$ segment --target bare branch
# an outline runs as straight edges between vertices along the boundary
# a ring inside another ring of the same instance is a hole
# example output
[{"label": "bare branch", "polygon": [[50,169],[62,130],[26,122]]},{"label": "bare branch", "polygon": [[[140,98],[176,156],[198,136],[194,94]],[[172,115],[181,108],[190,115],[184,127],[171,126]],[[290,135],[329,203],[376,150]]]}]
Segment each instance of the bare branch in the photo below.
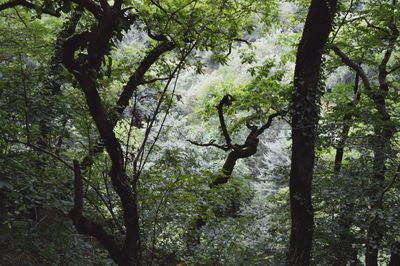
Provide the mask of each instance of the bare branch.
[{"label": "bare branch", "polygon": [[[37,10],[37,6],[34,4],[30,2],[23,0],[15,0],[13,1],[9,1],[2,4],[0,4],[0,12],[7,9],[12,8],[19,6],[25,7],[25,8]],[[57,17],[61,16],[59,12],[55,12],[40,8],[40,9],[42,13]]]},{"label": "bare branch", "polygon": [[344,24],[345,24],[347,17],[351,10],[353,6],[354,2],[355,1],[351,0],[349,7],[346,12],[345,15],[342,20],[337,29],[333,35],[333,36],[330,43],[333,43],[337,35]]},{"label": "bare branch", "polygon": [[141,83],[141,85],[155,83],[153,82],[160,81],[165,81],[169,79],[171,77],[163,77],[159,78],[155,78],[147,80],[143,80]]},{"label": "bare branch", "polygon": [[198,142],[187,139],[187,141],[194,145],[204,147],[211,147],[209,146],[215,147],[221,149],[225,151],[228,151],[232,148],[229,148],[229,147],[213,143],[215,142],[215,140],[211,140],[207,143],[198,143]]},{"label": "bare branch", "polygon": [[379,201],[382,205],[384,197],[385,193],[386,193],[393,187],[396,182],[400,177],[400,164],[397,168],[396,172],[394,176],[390,182],[383,190],[380,196]]},{"label": "bare branch", "polygon": [[[160,112],[160,108],[163,101],[168,88],[174,76],[176,75],[175,85],[173,89],[172,94],[173,95],[175,91],[177,79],[180,72],[187,57],[192,51],[196,45],[195,42],[182,56],[179,62],[174,69],[170,74],[170,77],[164,87],[164,89],[151,119],[150,123],[146,129],[144,139],[139,149],[134,161],[135,165],[140,158],[139,169],[137,173],[137,179],[140,174],[153,147],[155,143],[154,141],[149,150],[144,160],[144,151],[146,143],[148,140],[149,135],[152,128],[159,112]],[[161,130],[167,116],[169,111],[167,111],[162,123],[160,129]],[[157,134],[155,141],[156,141],[160,133],[160,130]],[[172,98],[168,109],[169,110],[172,103]]]},{"label": "bare branch", "polygon": [[117,244],[114,238],[106,232],[102,226],[89,220],[82,215],[83,209],[83,178],[78,161],[74,160],[74,200],[74,207],[70,210],[69,215],[73,222],[76,228],[79,233],[95,237],[108,251],[110,255],[116,262],[120,261],[122,256],[120,247]]},{"label": "bare branch", "polygon": [[[129,101],[132,97],[134,92],[139,85],[147,83],[143,79],[144,75],[149,69],[159,58],[163,54],[168,51],[172,50],[175,46],[175,44],[168,42],[162,42],[150,51],[144,58],[136,70],[132,75],[123,90],[114,108],[113,112],[120,116],[128,105]],[[112,123],[115,127],[116,122],[119,120],[118,116],[112,118]],[[167,80],[170,78],[168,76]]]},{"label": "bare branch", "polygon": [[385,52],[381,62],[379,66],[379,71],[378,78],[380,86],[380,89],[386,92],[388,91],[389,87],[389,86],[386,79],[388,74],[387,67],[387,65],[392,55],[396,45],[399,34],[399,31],[395,25],[393,16],[391,16],[389,24],[390,31],[389,41],[388,46]]},{"label": "bare branch", "polygon": [[[158,140],[165,123],[167,117],[171,108],[174,94],[175,94],[177,83],[181,69],[182,69],[182,65],[184,61],[194,47],[194,46],[186,53],[188,54],[184,55],[179,64],[176,72],[176,76],[174,85],[172,90],[171,97],[166,110],[162,121],[158,131],[149,149],[141,167],[138,172],[137,176],[140,176],[140,174],[144,168],[146,161],[147,163],[148,158],[152,151],[155,145]],[[171,77],[172,79],[175,74],[171,73]],[[154,119],[156,118],[155,116]]]},{"label": "bare branch", "polygon": [[372,91],[372,88],[368,77],[367,76],[367,75],[361,66],[352,60],[342,51],[335,45],[330,48],[341,58],[341,59],[344,64],[351,68],[358,73],[362,80],[364,85],[367,90]]},{"label": "bare branch", "polygon": [[256,135],[258,136],[262,134],[266,129],[270,127],[274,118],[279,116],[284,115],[288,112],[286,111],[282,111],[280,112],[279,112],[269,115],[267,122],[267,123],[260,127],[257,131]]},{"label": "bare branch", "polygon": [[0,11],[18,6],[22,6],[32,9],[36,8],[35,7],[35,5],[27,1],[21,0],[15,0],[13,1],[9,1],[4,3],[0,5]]},{"label": "bare branch", "polygon": [[240,38],[234,38],[233,41],[246,43],[248,46],[251,46],[251,44],[248,40]]},{"label": "bare branch", "polygon": [[367,26],[368,27],[381,31],[387,34],[389,34],[389,31],[387,29],[374,25],[371,23],[365,18],[363,20],[366,22]]},{"label": "bare branch", "polygon": [[25,142],[14,139],[13,140],[7,139],[3,139],[7,142],[11,143],[15,143],[22,144],[26,146],[42,152],[50,156],[64,164],[65,166],[71,170],[74,170],[73,166],[72,166],[65,160],[59,156],[45,149],[30,143]]},{"label": "bare branch", "polygon": [[232,101],[234,101],[234,99],[231,95],[227,94],[222,98],[220,102],[216,107],[217,111],[218,109],[218,113],[221,129],[223,133],[227,145],[230,149],[232,146],[232,141],[227,129],[224,117],[223,110],[224,105],[228,106],[231,105]]}]

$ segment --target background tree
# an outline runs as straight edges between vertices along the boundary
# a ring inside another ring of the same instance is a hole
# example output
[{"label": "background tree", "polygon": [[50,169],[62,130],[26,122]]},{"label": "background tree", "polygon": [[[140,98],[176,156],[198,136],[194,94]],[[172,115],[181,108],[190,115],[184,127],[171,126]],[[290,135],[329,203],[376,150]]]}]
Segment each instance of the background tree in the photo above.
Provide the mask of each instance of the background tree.
[{"label": "background tree", "polygon": [[[94,237],[101,243],[115,262],[121,265],[138,265],[143,262],[138,208],[137,187],[139,178],[163,126],[165,118],[172,103],[177,79],[181,70],[191,64],[199,64],[194,56],[193,50],[203,51],[207,50],[215,52],[213,59],[221,62],[225,60],[224,52],[246,27],[250,30],[247,18],[255,5],[238,1],[217,3],[202,1],[176,1],[165,4],[153,1],[129,3],[122,1],[115,1],[112,5],[105,1],[71,2],[67,1],[43,2],[8,1],[0,5],[0,10],[22,6],[31,10],[39,16],[43,14],[60,17],[72,10],[85,13],[78,26],[61,45],[62,62],[81,89],[88,107],[89,114],[94,122],[94,127],[98,132],[98,139],[93,143],[89,141],[88,154],[80,160],[73,159],[73,165],[63,158],[66,154],[66,150],[61,156],[49,150],[32,143],[28,115],[26,115],[26,142],[5,134],[5,140],[9,143],[19,143],[43,152],[60,161],[74,173],[74,205],[69,214],[78,232]],[[106,87],[116,76],[113,72],[114,49],[118,47],[124,33],[132,28],[148,34],[147,44],[151,48],[140,58],[135,70],[129,74],[114,104],[113,97],[104,99],[100,89]],[[124,237],[122,241],[106,229],[104,225],[84,215],[84,181],[92,178],[97,159],[105,149],[108,157],[101,158],[111,166],[103,175],[110,178],[112,187],[116,194],[111,195],[107,178],[104,180],[105,194],[92,183],[88,182],[107,209],[112,227],[117,229]],[[162,90],[151,95],[155,100],[155,109],[147,115],[139,114],[136,108],[138,101],[138,86],[146,84]],[[133,96],[131,120],[127,134],[118,136],[116,133],[124,112]],[[142,140],[135,146],[130,143],[132,127],[141,128],[143,121],[146,125]],[[41,140],[47,138],[47,118],[41,118]],[[120,202],[119,209],[116,214],[114,203],[117,198]],[[165,112],[164,119],[157,120],[161,111]],[[169,58],[162,55],[173,50]],[[211,25],[209,21],[221,21]],[[175,86],[169,86],[175,78]],[[160,122],[155,132],[153,128]],[[80,157],[73,154],[72,158]]]}]

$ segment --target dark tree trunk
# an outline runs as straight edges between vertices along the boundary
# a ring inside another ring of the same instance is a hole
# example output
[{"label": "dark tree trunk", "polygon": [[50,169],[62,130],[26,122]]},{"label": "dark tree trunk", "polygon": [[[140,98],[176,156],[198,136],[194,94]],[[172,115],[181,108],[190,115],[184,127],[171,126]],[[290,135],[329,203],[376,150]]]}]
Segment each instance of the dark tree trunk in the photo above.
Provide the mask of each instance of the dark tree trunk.
[{"label": "dark tree trunk", "polygon": [[354,109],[358,103],[360,98],[360,94],[358,89],[359,83],[359,74],[357,73],[356,72],[355,79],[353,90],[353,100],[349,103],[348,104],[349,110],[343,117],[343,126],[339,141],[336,148],[334,171],[335,175],[339,174],[340,170],[341,170],[344,153],[344,148],[346,144],[351,126],[351,121],[353,117]]},{"label": "dark tree trunk", "polygon": [[314,150],[316,133],[315,131],[318,118],[318,95],[321,61],[322,54],[330,32],[337,2],[336,0],[313,0],[309,9],[303,32],[302,38],[298,47],[294,80],[294,90],[292,96],[291,110],[292,112],[292,160],[290,176],[290,197],[291,219],[291,231],[288,255],[287,258],[287,264],[292,266],[301,265],[309,265],[312,245],[313,227],[313,209],[311,199],[311,191],[315,154]]},{"label": "dark tree trunk", "polygon": [[[333,260],[332,265],[337,266],[346,266],[348,261],[351,259],[357,261],[357,250],[352,247],[353,237],[350,231],[350,228],[353,223],[352,215],[353,209],[353,204],[345,202],[340,208],[338,220],[338,228],[339,228],[337,240],[332,248],[333,252]],[[339,141],[336,147],[336,150],[334,166],[334,173],[337,178],[342,167],[342,163],[344,154],[344,150],[348,137],[351,126],[351,122],[354,115],[354,109],[358,103],[360,98],[360,92],[358,88],[359,84],[359,74],[356,72],[353,90],[353,99],[348,104],[349,111],[343,116],[343,125]]]},{"label": "dark tree trunk", "polygon": [[397,241],[393,244],[392,249],[392,251],[389,264],[388,266],[396,266],[400,265],[400,242],[398,241]]},{"label": "dark tree trunk", "polygon": [[[75,186],[75,196],[74,207],[70,212],[70,216],[78,232],[95,237],[109,253],[110,257],[119,265],[141,266],[141,249],[138,207],[135,184],[131,185],[124,167],[124,154],[120,143],[113,130],[114,126],[105,108],[96,86],[97,75],[105,55],[110,49],[114,34],[122,31],[118,21],[124,18],[123,13],[120,9],[120,1],[115,1],[114,6],[105,5],[95,15],[98,21],[91,31],[86,31],[72,36],[63,44],[63,63],[78,82],[85,96],[89,112],[93,119],[104,147],[111,161],[111,167],[109,173],[113,187],[121,202],[126,234],[123,243],[115,239],[100,225],[86,218],[83,213],[83,195],[81,165],[74,160]],[[75,57],[76,52],[81,47],[87,47],[87,56],[78,58]],[[124,91],[132,89],[125,86]]]}]

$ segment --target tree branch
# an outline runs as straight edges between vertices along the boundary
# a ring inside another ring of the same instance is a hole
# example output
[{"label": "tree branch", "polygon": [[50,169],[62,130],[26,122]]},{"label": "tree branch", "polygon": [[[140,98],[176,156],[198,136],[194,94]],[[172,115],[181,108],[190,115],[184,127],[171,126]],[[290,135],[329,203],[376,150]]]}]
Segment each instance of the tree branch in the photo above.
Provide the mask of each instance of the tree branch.
[{"label": "tree branch", "polygon": [[25,142],[17,140],[3,139],[7,142],[11,143],[15,143],[22,144],[26,146],[42,152],[50,156],[64,164],[65,166],[71,170],[75,169],[65,160],[59,156],[45,149],[30,143]]},{"label": "tree branch", "polygon": [[[24,8],[32,9],[36,10],[36,5],[30,2],[23,0],[15,0],[13,1],[9,1],[2,4],[0,4],[0,12],[7,9],[12,8],[19,6],[26,7]],[[45,14],[52,15],[50,16],[60,17],[60,13],[58,12],[54,12],[41,8],[39,9]]]},{"label": "tree branch", "polygon": [[145,83],[143,79],[145,74],[155,62],[159,59],[161,55],[171,50],[175,47],[175,44],[171,42],[161,42],[154,48],[145,56],[136,70],[131,76],[128,82],[125,86],[112,112],[118,114],[112,118],[111,120],[114,127],[119,118],[127,106],[128,106],[129,102],[138,86]]},{"label": "tree branch", "polygon": [[365,18],[362,19],[366,22],[367,26],[368,27],[381,31],[387,34],[389,34],[389,31],[387,29],[374,25],[371,23]]},{"label": "tree branch", "polygon": [[211,140],[207,143],[198,143],[198,142],[187,139],[187,141],[194,145],[204,147],[211,147],[209,146],[215,147],[221,149],[225,151],[228,151],[232,148],[229,148],[229,147],[213,143],[215,142],[215,140]]},{"label": "tree branch", "polygon": [[339,56],[344,64],[351,68],[358,73],[362,80],[365,87],[368,91],[372,91],[372,89],[371,84],[367,75],[361,66],[352,60],[342,51],[335,45],[330,48],[335,52],[335,53],[338,57]]},{"label": "tree branch", "polygon": [[216,107],[217,111],[218,109],[218,113],[221,129],[227,145],[230,149],[232,146],[232,141],[227,129],[224,117],[223,110],[224,105],[228,106],[231,105],[231,104],[234,99],[231,95],[227,94],[222,98],[220,102]]},{"label": "tree branch", "polygon": [[69,215],[79,233],[95,237],[108,251],[110,255],[117,263],[121,261],[123,257],[120,248],[117,244],[114,238],[106,232],[102,226],[89,220],[83,216],[83,178],[78,161],[74,160],[73,165],[74,163],[74,207],[70,210]]},{"label": "tree branch", "polygon": [[280,112],[279,112],[269,115],[267,122],[267,123],[260,127],[257,131],[256,135],[258,136],[262,134],[266,129],[270,127],[274,118],[279,116],[284,115],[288,112],[286,111],[282,111]]}]

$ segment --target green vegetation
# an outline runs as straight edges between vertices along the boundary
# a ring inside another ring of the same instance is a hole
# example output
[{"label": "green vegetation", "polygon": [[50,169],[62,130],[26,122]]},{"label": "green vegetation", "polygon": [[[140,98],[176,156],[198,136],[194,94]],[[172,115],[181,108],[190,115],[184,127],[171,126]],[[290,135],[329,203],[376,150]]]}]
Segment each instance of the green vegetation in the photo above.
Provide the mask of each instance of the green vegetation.
[{"label": "green vegetation", "polygon": [[397,1],[321,0],[284,2],[253,0],[83,0],[0,0],[0,265],[288,265],[293,266],[320,265],[355,266],[400,265],[400,145],[399,65],[400,5]]}]

